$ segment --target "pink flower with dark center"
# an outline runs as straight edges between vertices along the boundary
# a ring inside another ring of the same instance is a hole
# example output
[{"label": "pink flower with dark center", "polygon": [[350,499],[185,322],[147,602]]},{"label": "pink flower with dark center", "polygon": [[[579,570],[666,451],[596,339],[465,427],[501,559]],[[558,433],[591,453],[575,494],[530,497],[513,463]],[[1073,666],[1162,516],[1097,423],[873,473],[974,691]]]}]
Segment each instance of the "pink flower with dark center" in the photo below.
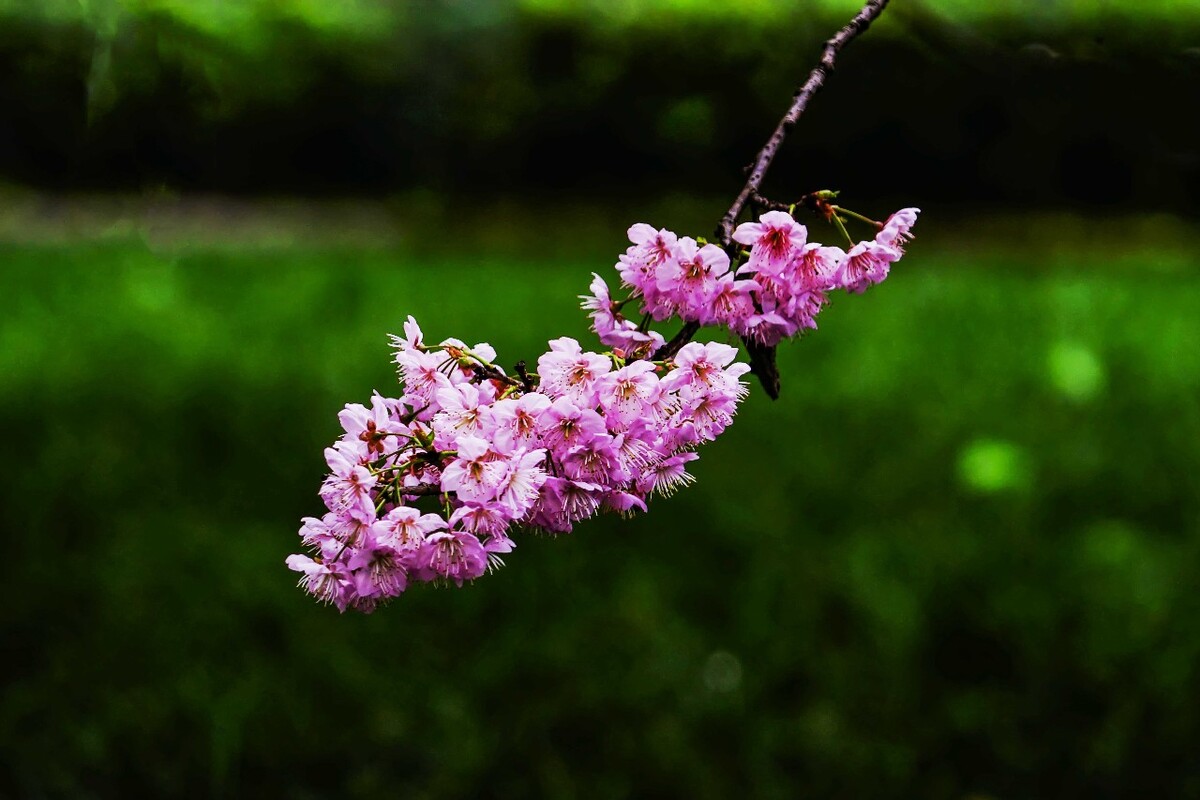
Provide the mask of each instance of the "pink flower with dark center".
[{"label": "pink flower with dark center", "polygon": [[540,419],[542,442],[556,454],[564,452],[592,435],[600,434],[606,431],[604,419],[590,408],[581,408],[566,397],[557,400],[544,413]]},{"label": "pink flower with dark center", "polygon": [[418,509],[408,506],[400,506],[391,510],[372,525],[371,532],[377,542],[388,547],[404,556],[406,565],[411,567],[414,562],[415,556],[428,535],[446,528],[446,521],[437,514],[422,514]]},{"label": "pink flower with dark center", "polygon": [[737,379],[749,371],[749,364],[734,363],[738,353],[737,348],[718,342],[700,343],[692,341],[681,348],[674,358],[675,369],[662,380],[663,389],[674,391],[687,386],[705,386],[716,390],[737,393],[739,397],[744,394],[745,388]]},{"label": "pink flower with dark center", "polygon": [[704,299],[713,286],[715,279],[729,270],[729,257],[720,247],[710,244],[700,247],[696,241],[688,236],[678,240],[671,257],[663,261],[657,268],[656,281],[659,292],[680,308],[682,318],[689,321],[699,318]]},{"label": "pink flower with dark center", "polygon": [[628,237],[632,245],[621,258],[617,268],[625,284],[640,291],[649,299],[655,288],[655,270],[664,261],[668,259],[677,240],[677,235],[664,229],[658,231],[646,223],[638,223],[629,228]]},{"label": "pink flower with dark center", "polygon": [[406,589],[408,577],[404,555],[383,544],[371,541],[367,546],[357,551],[348,559],[347,566],[351,572],[354,590],[360,599],[387,599],[398,596]]},{"label": "pink flower with dark center", "polygon": [[655,373],[656,366],[647,361],[635,361],[602,377],[598,390],[599,404],[609,429],[617,430],[624,428],[648,411],[652,413],[660,393],[658,377]]},{"label": "pink flower with dark center", "polygon": [[483,502],[493,499],[507,469],[507,463],[491,452],[488,441],[472,436],[462,436],[458,441],[457,456],[446,464],[442,472],[441,487],[443,492],[455,492],[461,499]]},{"label": "pink flower with dark center", "polygon": [[455,448],[459,437],[485,435],[485,424],[490,421],[489,408],[493,398],[480,386],[469,384],[461,384],[447,389],[440,389],[436,392],[435,399],[441,410],[433,416],[433,426],[435,433],[435,442],[439,448],[450,450]]},{"label": "pink flower with dark center", "polygon": [[575,340],[565,337],[549,342],[550,350],[538,359],[538,371],[541,381],[539,389],[543,393],[555,398],[568,398],[583,405],[593,405],[595,397],[594,385],[597,379],[611,369],[611,361],[606,357],[592,352],[583,352]]},{"label": "pink flower with dark center", "polygon": [[915,223],[920,210],[916,208],[905,208],[892,214],[885,222],[882,228],[875,238],[875,242],[902,252],[903,246],[912,239],[911,230]]},{"label": "pink flower with dark center", "polygon": [[446,356],[441,353],[412,350],[397,350],[394,359],[399,368],[401,379],[405,387],[405,397],[417,408],[431,403],[438,390],[450,388],[453,384],[441,368],[446,361]]},{"label": "pink flower with dark center", "polygon": [[356,520],[368,522],[375,520],[375,503],[370,491],[376,486],[376,479],[365,466],[348,458],[344,452],[337,448],[326,448],[325,453],[327,463],[333,474],[326,478],[320,493],[330,511],[346,514]]},{"label": "pink flower with dark center", "polygon": [[715,280],[704,302],[705,311],[699,320],[703,325],[720,325],[735,330],[756,312],[753,295],[758,285],[754,280],[738,280],[728,272]]},{"label": "pink flower with dark center", "polygon": [[854,293],[861,293],[871,285],[879,283],[887,277],[891,263],[899,258],[899,252],[891,247],[872,241],[862,241],[849,250],[838,266],[835,283]]},{"label": "pink flower with dark center", "polygon": [[321,563],[307,556],[295,554],[286,559],[287,568],[302,574],[298,585],[323,604],[334,604],[343,612],[347,606],[353,593],[350,578],[344,566],[339,563]]},{"label": "pink flower with dark center", "polygon": [[648,472],[637,483],[638,491],[643,494],[654,492],[664,496],[670,496],[681,487],[694,482],[694,478],[685,468],[686,463],[698,459],[698,454],[687,452],[672,456],[652,466]]},{"label": "pink flower with dark center", "polygon": [[487,553],[477,537],[466,531],[437,532],[426,539],[418,556],[417,574],[424,580],[447,579],[460,586],[465,582],[480,577],[486,572],[488,563]]},{"label": "pink flower with dark center", "polygon": [[381,457],[386,453],[395,451],[400,445],[400,440],[396,437],[407,437],[407,427],[401,423],[392,419],[388,401],[376,393],[372,399],[372,407],[370,411],[360,404],[347,404],[339,415],[339,419],[348,437],[363,442],[368,452],[374,456]]},{"label": "pink flower with dark center", "polygon": [[703,440],[712,441],[731,424],[737,407],[737,398],[733,395],[710,391],[696,392],[687,390],[682,413],[692,420],[698,433]]},{"label": "pink flower with dark center", "polygon": [[509,526],[513,518],[508,512],[507,508],[495,502],[481,503],[472,501],[464,504],[453,512],[449,521],[451,526],[456,526],[478,536],[487,535],[497,535],[503,533]]},{"label": "pink flower with dark center", "polygon": [[533,448],[538,439],[538,422],[543,414],[550,406],[552,401],[546,395],[538,393],[528,393],[517,399],[508,398],[497,401],[491,408],[491,416],[494,424],[493,443],[497,452],[508,454],[518,447]]},{"label": "pink flower with dark center", "polygon": [[796,252],[805,245],[807,238],[806,228],[797,222],[788,214],[782,211],[771,211],[761,216],[758,222],[749,222],[739,225],[732,235],[734,241],[751,246],[751,253],[749,263],[752,269],[775,269],[791,260]]},{"label": "pink flower with dark center", "polygon": [[575,480],[602,485],[621,484],[629,478],[622,468],[618,454],[613,445],[613,437],[603,433],[593,435],[567,451],[562,459],[563,469],[567,476]]},{"label": "pink flower with dark center", "polygon": [[520,449],[504,463],[506,468],[496,485],[495,494],[495,502],[504,508],[510,519],[521,518],[536,502],[541,487],[547,478],[542,466],[547,453],[543,448],[527,452]]},{"label": "pink flower with dark center", "polygon": [[838,266],[846,253],[839,247],[827,247],[813,242],[805,246],[784,272],[785,279],[789,284],[793,293],[828,289],[833,286]]}]

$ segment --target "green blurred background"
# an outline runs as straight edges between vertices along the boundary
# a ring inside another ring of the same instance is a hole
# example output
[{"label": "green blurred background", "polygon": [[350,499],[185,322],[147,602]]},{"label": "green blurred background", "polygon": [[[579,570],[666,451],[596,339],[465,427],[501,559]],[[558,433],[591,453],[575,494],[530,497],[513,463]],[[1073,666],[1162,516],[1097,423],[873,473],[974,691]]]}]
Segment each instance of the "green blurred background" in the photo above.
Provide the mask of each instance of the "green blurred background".
[{"label": "green blurred background", "polygon": [[493,342],[505,364],[540,353],[549,337],[588,334],[574,297],[613,262],[635,220],[706,235],[741,184],[741,173],[830,34],[858,8],[854,1],[713,3],[688,0],[421,2],[281,0],[0,0],[0,435],[10,455],[0,503],[7,552],[0,715],[0,796],[577,797],[1200,797],[1200,218],[1200,5],[1196,2],[920,2],[895,0],[872,31],[849,47],[767,181],[777,198],[840,187],[847,206],[880,217],[902,204],[927,209],[907,258],[884,286],[826,310],[819,331],[780,351],[783,397],[772,404],[755,386],[734,427],[701,454],[694,485],[635,520],[598,519],[557,540],[526,537],[503,570],[462,591],[418,589],[373,616],[340,615],[305,598],[284,566],[300,517],[318,512],[323,447],[337,435],[336,411],[396,385],[384,337],[414,313],[430,336]]}]

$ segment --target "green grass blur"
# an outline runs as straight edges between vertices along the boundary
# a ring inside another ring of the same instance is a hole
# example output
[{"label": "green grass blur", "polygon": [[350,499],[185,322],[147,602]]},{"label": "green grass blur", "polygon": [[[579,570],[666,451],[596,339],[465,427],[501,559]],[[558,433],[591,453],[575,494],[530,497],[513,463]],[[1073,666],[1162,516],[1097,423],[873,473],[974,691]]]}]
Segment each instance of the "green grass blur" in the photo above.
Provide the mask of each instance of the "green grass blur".
[{"label": "green grass blur", "polygon": [[11,456],[0,496],[7,541],[0,791],[3,796],[576,797],[946,797],[1200,796],[1200,313],[1200,272],[1194,251],[1164,246],[1164,236],[1121,239],[1072,250],[1059,235],[1038,245],[977,224],[930,221],[890,281],[860,298],[838,299],[814,334],[780,352],[783,398],[772,404],[755,386],[735,425],[694,464],[697,483],[634,521],[600,518],[557,540],[523,537],[505,569],[464,590],[414,590],[374,616],[340,615],[307,599],[284,566],[300,517],[320,510],[321,448],[335,437],[340,406],[396,389],[384,336],[414,313],[429,336],[493,342],[504,364],[540,353],[550,336],[587,334],[574,298],[623,246],[620,235],[545,228],[559,245],[482,247],[480,237],[455,236],[451,245],[164,247],[122,229],[90,241],[0,244],[0,433]]}]

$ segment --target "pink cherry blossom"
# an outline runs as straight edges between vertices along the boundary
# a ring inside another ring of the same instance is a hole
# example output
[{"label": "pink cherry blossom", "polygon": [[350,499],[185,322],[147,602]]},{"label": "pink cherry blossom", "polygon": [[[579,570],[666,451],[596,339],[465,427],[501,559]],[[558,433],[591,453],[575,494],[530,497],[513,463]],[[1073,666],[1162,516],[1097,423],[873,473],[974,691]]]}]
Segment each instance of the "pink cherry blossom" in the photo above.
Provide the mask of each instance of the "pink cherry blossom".
[{"label": "pink cherry blossom", "polygon": [[761,216],[758,222],[750,222],[739,225],[732,235],[734,241],[751,246],[750,264],[755,268],[771,270],[786,264],[807,241],[807,231],[804,226],[796,222],[792,216],[782,211],[771,211]]},{"label": "pink cherry blossom", "polygon": [[668,300],[684,320],[690,321],[699,319],[703,313],[705,296],[710,293],[715,284],[715,279],[729,271],[729,257],[719,246],[708,244],[701,247],[693,238],[685,237],[678,240],[670,256],[659,265],[656,271],[656,284],[660,295]]},{"label": "pink cherry blossom", "polygon": [[441,477],[441,489],[445,492],[454,492],[464,500],[485,501],[495,498],[497,489],[506,471],[507,464],[491,452],[489,441],[472,436],[463,436],[458,441],[457,455],[443,469]]},{"label": "pink cherry blossom", "polygon": [[476,535],[461,530],[438,532],[427,538],[418,556],[417,571],[423,580],[446,579],[460,586],[466,581],[474,580],[486,572],[488,564],[487,554]]},{"label": "pink cherry blossom", "polygon": [[647,361],[636,361],[604,376],[598,389],[599,405],[609,429],[615,431],[624,429],[636,419],[648,413],[652,415],[656,414],[656,402],[660,396],[659,379],[655,373],[656,367]]},{"label": "pink cherry blossom", "polygon": [[876,242],[900,251],[907,242],[911,240],[911,230],[915,223],[920,212],[918,208],[904,208],[890,215],[875,238]]},{"label": "pink cherry blossom", "polygon": [[864,241],[857,244],[847,252],[839,264],[836,279],[837,284],[854,293],[861,293],[871,285],[879,283],[887,277],[891,263],[899,257],[897,252],[894,248],[872,241]]},{"label": "pink cherry blossom", "polygon": [[505,469],[495,485],[495,502],[507,511],[510,519],[517,519],[524,515],[536,502],[540,489],[547,477],[542,465],[546,457],[546,452],[543,448],[526,452],[522,449],[513,454],[509,459],[504,462]]},{"label": "pink cherry blossom", "polygon": [[542,415],[550,406],[552,401],[546,395],[532,392],[515,399],[508,398],[497,401],[491,408],[491,415],[494,425],[493,442],[497,452],[510,453],[518,447],[533,448],[538,438],[538,424]]},{"label": "pink cherry blossom", "polygon": [[566,398],[584,405],[590,405],[594,399],[595,383],[598,378],[610,370],[612,361],[602,355],[583,351],[576,340],[565,337],[549,342],[551,350],[538,359],[538,371],[541,381],[540,390],[553,398]]},{"label": "pink cherry blossom", "polygon": [[605,420],[596,412],[590,408],[577,406],[571,399],[563,397],[553,403],[540,419],[543,444],[555,452],[562,452],[578,444],[587,437],[606,432]]},{"label": "pink cherry blossom", "polygon": [[486,388],[489,384],[476,385],[472,384],[462,384],[446,389],[439,389],[435,395],[436,404],[442,409],[434,415],[433,424],[438,445],[447,449],[454,449],[459,438],[483,433],[485,425],[490,424],[490,406],[492,398]]},{"label": "pink cherry blossom", "polygon": [[296,554],[288,557],[286,561],[288,568],[302,574],[299,585],[321,603],[337,605],[340,610],[345,610],[351,591],[351,581],[347,569],[340,563],[321,563],[307,556]]},{"label": "pink cherry blossom", "polygon": [[[435,581],[463,585],[500,566],[520,530],[570,533],[576,524],[598,514],[645,512],[650,495],[669,495],[696,480],[686,467],[698,458],[696,450],[728,429],[748,388],[742,380],[749,369],[731,344],[688,340],[672,354],[653,361],[665,340],[644,323],[676,315],[770,347],[812,328],[834,290],[858,292],[884,279],[911,237],[918,210],[905,208],[888,218],[874,239],[845,250],[807,241],[807,230],[788,215],[776,211],[738,227],[733,239],[750,247],[749,259],[735,270],[725,250],[640,223],[629,230],[630,245],[617,268],[631,296],[615,302],[605,279],[595,274],[582,304],[606,353],[586,352],[575,338],[551,339],[533,374],[517,370],[520,380],[506,376],[491,345],[450,338],[431,346],[413,317],[404,322],[404,336],[392,338],[403,386],[397,399],[374,394],[369,405],[349,404],[338,414],[343,433],[325,453],[329,472],[319,488],[329,513],[303,519],[298,536],[309,554],[289,556],[286,566],[300,574],[300,585],[320,601],[367,614],[417,583]],[[641,326],[622,316],[628,304],[636,304]]]},{"label": "pink cherry blossom", "polygon": [[326,460],[332,474],[325,481],[321,490],[321,495],[330,511],[344,513],[353,519],[361,521],[373,521],[375,517],[375,507],[370,490],[376,485],[376,479],[367,468],[357,461],[348,457],[344,449],[334,448],[327,448],[325,452]]},{"label": "pink cherry blossom", "polygon": [[396,597],[407,588],[408,573],[404,555],[386,544],[376,541],[372,541],[354,553],[347,562],[347,567],[352,571],[354,589],[359,599],[371,599],[376,601]]},{"label": "pink cherry blossom", "polygon": [[418,509],[408,506],[398,506],[385,514],[373,524],[371,530],[376,541],[405,556],[406,562],[410,567],[414,563],[413,558],[428,535],[446,528],[446,521],[436,514],[422,514]]}]

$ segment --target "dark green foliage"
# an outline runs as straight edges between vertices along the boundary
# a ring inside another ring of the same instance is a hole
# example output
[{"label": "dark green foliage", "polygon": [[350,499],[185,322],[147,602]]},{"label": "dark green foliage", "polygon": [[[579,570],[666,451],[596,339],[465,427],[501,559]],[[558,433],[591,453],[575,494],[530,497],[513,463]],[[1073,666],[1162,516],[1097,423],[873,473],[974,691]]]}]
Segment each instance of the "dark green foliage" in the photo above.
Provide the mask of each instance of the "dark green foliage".
[{"label": "dark green foliage", "polygon": [[[549,336],[586,333],[571,299],[609,259],[535,262],[526,257],[288,250],[157,256],[135,241],[70,247],[3,247],[0,259],[0,432],[9,455],[0,497],[6,546],[0,796],[133,796],[454,797],[458,796],[915,797],[1196,796],[1200,791],[1200,600],[1200,286],[1194,264],[1162,265],[1154,250],[1124,256],[1136,269],[1087,260],[971,256],[924,241],[888,283],[860,298],[838,300],[816,334],[779,352],[783,397],[772,404],[756,388],[733,428],[694,465],[698,483],[631,523],[605,518],[559,540],[524,539],[504,570],[463,591],[415,591],[373,617],[340,616],[304,597],[283,565],[301,516],[318,512],[322,457],[342,404],[395,388],[384,337],[413,312],[430,336],[492,341],[506,364],[538,354]],[[581,252],[617,250],[618,238]]]},{"label": "dark green foliage", "polygon": [[[428,188],[461,196],[509,194],[516,188],[560,196],[627,197],[630,192],[728,194],[818,57],[820,45],[855,13],[856,0],[708,2],[704,0],[496,0],[451,3],[423,0],[0,0],[0,140],[0,178],[42,188],[133,190],[158,187],[244,193],[377,194]],[[774,168],[764,194],[783,201],[825,187],[925,206],[938,202],[1184,210],[1200,206],[1200,116],[1186,112],[1200,103],[1200,4],[1167,0],[1040,3],[1023,0],[895,2],[839,62],[837,79],[824,89]]]}]

